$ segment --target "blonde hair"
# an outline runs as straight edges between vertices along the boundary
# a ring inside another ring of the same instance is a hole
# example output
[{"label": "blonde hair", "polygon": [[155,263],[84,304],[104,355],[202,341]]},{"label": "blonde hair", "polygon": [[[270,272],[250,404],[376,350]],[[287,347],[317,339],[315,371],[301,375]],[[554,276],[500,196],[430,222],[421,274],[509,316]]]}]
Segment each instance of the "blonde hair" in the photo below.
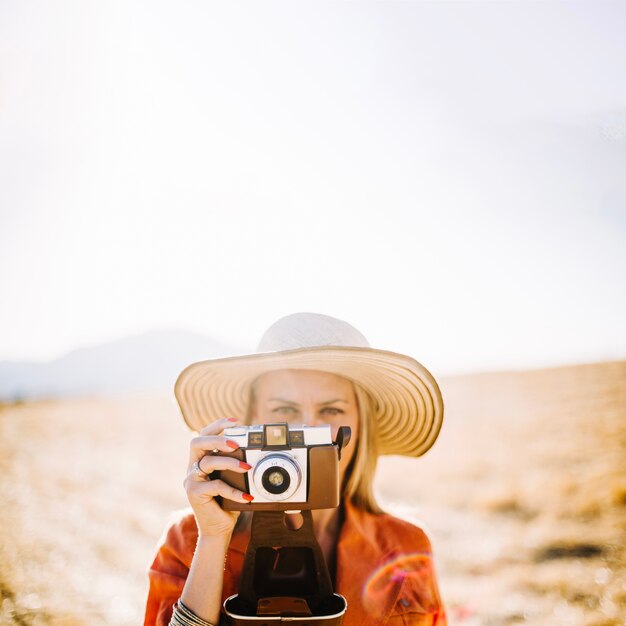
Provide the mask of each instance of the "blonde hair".
[{"label": "blonde hair", "polygon": [[346,471],[342,488],[342,492],[356,507],[375,514],[383,512],[374,497],[373,486],[378,456],[376,432],[376,415],[377,407],[374,401],[364,388],[354,382],[353,385],[358,406],[359,422],[359,436],[356,442],[356,450]]},{"label": "blonde hair", "polygon": [[[377,406],[374,400],[365,389],[358,384],[351,381],[353,386],[358,407],[359,423],[359,436],[348,445],[356,445],[356,449],[349,465],[346,470],[341,488],[343,496],[351,501],[354,506],[370,513],[377,514],[384,512],[376,501],[373,490],[373,486],[378,456],[376,432],[377,422],[376,418]],[[250,424],[256,405],[256,385],[257,379],[251,385],[246,423]]]}]

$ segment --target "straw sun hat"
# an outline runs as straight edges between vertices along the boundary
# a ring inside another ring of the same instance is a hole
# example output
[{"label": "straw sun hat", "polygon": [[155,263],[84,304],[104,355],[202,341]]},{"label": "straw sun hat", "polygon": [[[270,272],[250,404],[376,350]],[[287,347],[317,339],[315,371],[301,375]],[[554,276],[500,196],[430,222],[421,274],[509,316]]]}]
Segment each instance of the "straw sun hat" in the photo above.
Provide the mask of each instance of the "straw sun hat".
[{"label": "straw sun hat", "polygon": [[377,408],[375,415],[379,454],[420,456],[432,446],[439,434],[443,417],[443,401],[439,387],[431,373],[417,361],[405,355],[370,348],[364,336],[348,323],[325,315],[310,313],[297,313],[280,319],[267,330],[260,343],[256,354],[208,360],[191,364],[179,376],[175,385],[175,395],[187,425],[196,432],[211,422],[223,417],[236,417],[245,422],[252,381],[263,373],[283,369],[306,369],[334,373],[361,385],[372,397]]}]

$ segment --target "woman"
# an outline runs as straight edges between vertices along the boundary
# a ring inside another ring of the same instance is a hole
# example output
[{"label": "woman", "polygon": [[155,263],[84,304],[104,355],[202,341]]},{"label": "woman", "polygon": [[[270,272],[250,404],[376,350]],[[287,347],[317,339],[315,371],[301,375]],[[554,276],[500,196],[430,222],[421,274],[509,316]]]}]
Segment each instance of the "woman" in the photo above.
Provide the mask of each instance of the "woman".
[{"label": "woman", "polygon": [[200,434],[191,441],[189,462],[184,485],[193,511],[170,526],[149,571],[150,585],[144,626],[219,624],[223,600],[236,593],[250,530],[250,514],[225,511],[214,497],[218,496],[241,503],[252,501],[252,496],[208,477],[215,470],[250,471],[251,466],[218,453],[231,453],[236,444],[222,434],[224,428],[242,423],[285,422],[310,425],[331,424],[333,440],[339,426],[350,426],[353,438],[340,459],[341,507],[313,511],[314,531],[328,565],[336,592],[345,596],[349,607],[342,624],[378,624],[445,625],[446,620],[435,577],[430,544],[423,530],[382,512],[373,495],[372,484],[378,454],[421,455],[434,444],[443,419],[443,402],[436,381],[425,368],[408,356],[372,349],[358,330],[340,320],[319,314],[299,313],[280,319],[266,332],[255,355],[205,361],[188,366],[176,383],[176,396],[187,424]]}]

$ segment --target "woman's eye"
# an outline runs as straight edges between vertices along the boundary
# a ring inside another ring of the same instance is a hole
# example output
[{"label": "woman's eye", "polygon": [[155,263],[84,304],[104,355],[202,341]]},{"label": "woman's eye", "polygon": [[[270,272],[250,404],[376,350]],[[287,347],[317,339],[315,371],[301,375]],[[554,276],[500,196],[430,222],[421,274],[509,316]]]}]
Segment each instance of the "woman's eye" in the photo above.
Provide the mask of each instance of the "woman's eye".
[{"label": "woman's eye", "polygon": [[280,406],[272,410],[272,413],[274,413],[285,416],[291,416],[297,414],[298,410],[294,407],[288,406]]},{"label": "woman's eye", "polygon": [[345,413],[342,409],[330,407],[325,407],[327,408],[322,409],[321,413],[327,416],[334,416],[339,415]]}]

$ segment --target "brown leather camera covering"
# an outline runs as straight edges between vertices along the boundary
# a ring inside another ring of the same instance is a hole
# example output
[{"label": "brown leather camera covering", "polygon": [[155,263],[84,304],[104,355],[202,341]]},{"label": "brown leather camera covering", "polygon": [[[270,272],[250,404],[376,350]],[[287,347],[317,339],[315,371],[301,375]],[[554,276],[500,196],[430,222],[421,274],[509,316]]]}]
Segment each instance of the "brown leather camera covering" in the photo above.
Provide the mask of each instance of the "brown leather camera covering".
[{"label": "brown leather camera covering", "polygon": [[[228,499],[217,498],[225,510],[283,511],[288,510],[301,510],[335,508],[339,505],[339,470],[338,445],[325,445],[309,447],[308,488],[308,497],[306,502],[300,502],[238,503]],[[243,474],[226,470],[217,473],[211,478],[219,478],[228,484],[244,492],[250,493],[247,476],[255,470]],[[244,450],[240,449],[226,455],[245,461]]]}]

